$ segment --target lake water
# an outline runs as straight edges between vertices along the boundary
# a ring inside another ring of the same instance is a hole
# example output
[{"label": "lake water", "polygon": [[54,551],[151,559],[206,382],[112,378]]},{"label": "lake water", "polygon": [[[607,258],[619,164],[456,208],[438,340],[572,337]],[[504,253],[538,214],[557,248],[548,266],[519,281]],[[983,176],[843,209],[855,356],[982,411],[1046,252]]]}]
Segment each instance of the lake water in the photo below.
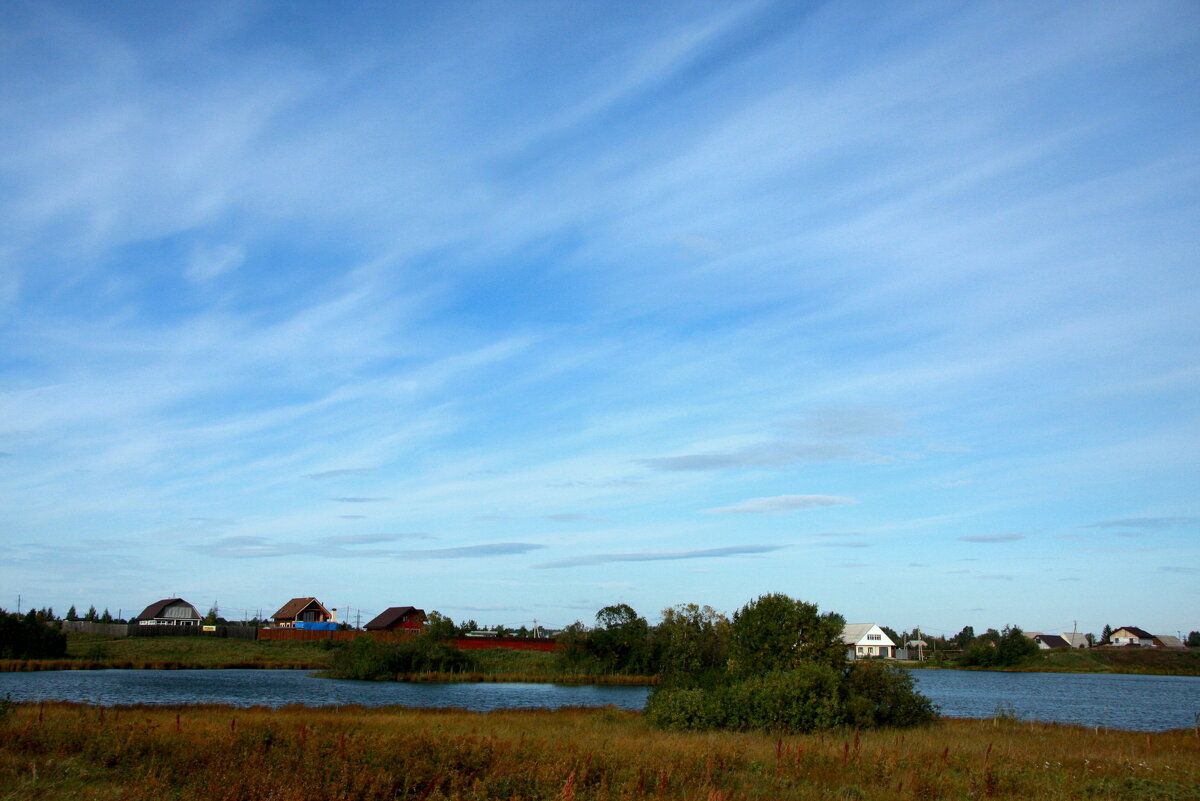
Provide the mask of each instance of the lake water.
[{"label": "lake water", "polygon": [[[452,707],[481,711],[511,708],[550,708],[611,705],[628,709],[642,709],[650,688],[486,683],[418,684],[319,679],[304,671],[266,670],[106,670],[0,673],[0,697],[8,696],[15,701],[63,700],[107,705],[144,704],[225,704],[238,706],[333,705]],[[1019,718],[1133,730],[1152,731],[1195,726],[1200,709],[1200,677],[1087,674],[1020,673],[938,670],[912,670],[917,687],[951,717],[989,718],[1001,711]]]},{"label": "lake water", "polygon": [[148,704],[218,704],[277,707],[292,704],[315,706],[338,705],[437,707],[454,707],[480,711],[519,708],[558,708],[566,706],[612,706],[641,710],[650,691],[645,687],[572,686],[535,683],[414,683],[335,680],[314,677],[308,670],[224,670],[136,670],[50,671],[23,673],[0,673],[0,698],[7,694],[15,701],[67,700],[105,705]]}]

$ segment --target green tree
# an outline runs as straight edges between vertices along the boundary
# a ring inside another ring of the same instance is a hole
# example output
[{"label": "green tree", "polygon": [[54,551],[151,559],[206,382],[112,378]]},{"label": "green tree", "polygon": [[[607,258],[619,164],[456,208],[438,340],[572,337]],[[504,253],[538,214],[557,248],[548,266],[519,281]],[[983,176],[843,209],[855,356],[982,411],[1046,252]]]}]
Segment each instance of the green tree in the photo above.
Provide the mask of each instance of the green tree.
[{"label": "green tree", "polygon": [[438,641],[453,639],[458,636],[458,630],[451,618],[433,609],[427,615],[422,632],[422,636]]},{"label": "green tree", "polygon": [[650,670],[649,626],[645,618],[639,616],[633,608],[626,604],[617,604],[602,608],[596,615],[596,626],[591,633],[589,647],[596,659],[603,668],[613,672],[644,673]]},{"label": "green tree", "polygon": [[743,677],[790,669],[805,663],[821,664],[840,669],[845,664],[845,649],[842,639],[845,618],[835,613],[820,614],[817,605],[793,599],[783,594],[766,594],[747,604],[734,614],[731,625],[729,666],[733,675]]},{"label": "green tree", "polygon": [[66,616],[65,620],[73,620],[77,619],[77,614],[75,606],[72,604],[69,609]]},{"label": "green tree", "polygon": [[88,610],[84,617],[84,620],[94,622],[98,620],[98,614],[96,609],[94,605],[90,605]]},{"label": "green tree", "polygon": [[985,667],[1011,667],[1019,664],[1039,651],[1037,644],[1031,639],[1025,636],[1021,629],[1015,626],[1007,626],[1000,632],[991,629],[974,641],[961,658],[961,663],[968,666]]},{"label": "green tree", "polygon": [[113,618],[107,607],[102,614],[98,620],[102,623],[113,623]]},{"label": "green tree", "polygon": [[578,673],[592,672],[596,666],[595,659],[589,646],[591,633],[589,628],[580,621],[575,621],[563,629],[556,638],[555,653],[559,669],[567,672]]},{"label": "green tree", "polygon": [[1187,647],[1200,648],[1200,631],[1191,631],[1188,635],[1185,643]]},{"label": "green tree", "polygon": [[0,658],[13,659],[27,659],[58,658],[66,655],[66,636],[55,626],[51,624],[38,613],[31,610],[23,616],[0,611]]},{"label": "green tree", "polygon": [[1100,644],[1105,645],[1109,644],[1111,639],[1113,628],[1106,623],[1101,633]]},{"label": "green tree", "polygon": [[662,622],[655,628],[652,637],[657,670],[664,680],[682,686],[700,685],[708,683],[724,670],[727,661],[730,626],[728,619],[710,607],[693,604],[681,604],[662,610]]},{"label": "green tree", "polygon": [[1020,628],[1015,626],[1007,626],[1002,630],[997,649],[998,664],[1004,666],[1013,666],[1038,653],[1039,649],[1036,643],[1024,634]]},{"label": "green tree", "polygon": [[964,650],[968,648],[975,638],[973,626],[964,626],[959,633],[952,638],[954,643],[957,648]]}]

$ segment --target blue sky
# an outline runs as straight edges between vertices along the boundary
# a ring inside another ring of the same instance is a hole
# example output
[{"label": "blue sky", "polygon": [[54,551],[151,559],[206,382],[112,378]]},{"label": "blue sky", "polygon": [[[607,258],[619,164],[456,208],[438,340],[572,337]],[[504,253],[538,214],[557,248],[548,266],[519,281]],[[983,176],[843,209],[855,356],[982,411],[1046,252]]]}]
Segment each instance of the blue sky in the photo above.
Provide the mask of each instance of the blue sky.
[{"label": "blue sky", "polygon": [[0,605],[140,607],[175,595],[238,616],[306,595],[368,615],[407,603],[484,623],[563,625],[620,601],[653,619],[665,606],[692,601],[730,612],[761,592],[782,591],[860,621],[954,633],[964,624],[1055,631],[1133,624],[1162,633],[1200,629],[1200,270],[1200,8],[1191,2],[1086,4],[516,3],[184,4],[6,2],[0,16]]}]

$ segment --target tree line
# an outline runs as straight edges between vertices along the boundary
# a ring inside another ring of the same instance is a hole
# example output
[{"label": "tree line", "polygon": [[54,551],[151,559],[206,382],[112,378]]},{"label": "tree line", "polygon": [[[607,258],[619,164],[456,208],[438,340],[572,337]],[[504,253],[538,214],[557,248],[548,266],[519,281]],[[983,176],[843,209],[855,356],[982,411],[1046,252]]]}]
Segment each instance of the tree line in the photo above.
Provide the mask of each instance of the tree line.
[{"label": "tree line", "polygon": [[0,659],[51,659],[64,657],[66,653],[66,636],[61,631],[52,615],[52,610],[31,610],[23,615],[7,612],[0,608]]}]

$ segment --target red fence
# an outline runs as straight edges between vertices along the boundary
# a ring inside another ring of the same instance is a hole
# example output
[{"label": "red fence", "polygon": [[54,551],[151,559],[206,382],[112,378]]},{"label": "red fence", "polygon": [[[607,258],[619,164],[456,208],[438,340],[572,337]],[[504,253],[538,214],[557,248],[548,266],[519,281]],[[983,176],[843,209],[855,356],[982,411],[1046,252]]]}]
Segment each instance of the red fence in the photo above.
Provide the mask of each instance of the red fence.
[{"label": "red fence", "polygon": [[299,642],[310,641],[329,640],[342,642],[351,641],[360,636],[366,635],[378,639],[392,641],[402,641],[411,639],[419,633],[415,631],[407,632],[403,630],[399,632],[368,632],[349,630],[317,630],[282,628],[276,629],[264,628],[258,630],[258,640],[266,640]]},{"label": "red fence", "polygon": [[[402,641],[411,640],[419,632],[402,630],[394,632],[380,632],[312,630],[283,628],[277,629],[258,629],[258,640],[290,641],[295,642],[329,640],[341,642],[352,641],[360,636],[370,636],[376,639],[390,641]],[[456,647],[466,650],[476,650],[497,648],[526,651],[551,652],[555,651],[555,639],[477,638],[459,638],[452,641]]]}]

